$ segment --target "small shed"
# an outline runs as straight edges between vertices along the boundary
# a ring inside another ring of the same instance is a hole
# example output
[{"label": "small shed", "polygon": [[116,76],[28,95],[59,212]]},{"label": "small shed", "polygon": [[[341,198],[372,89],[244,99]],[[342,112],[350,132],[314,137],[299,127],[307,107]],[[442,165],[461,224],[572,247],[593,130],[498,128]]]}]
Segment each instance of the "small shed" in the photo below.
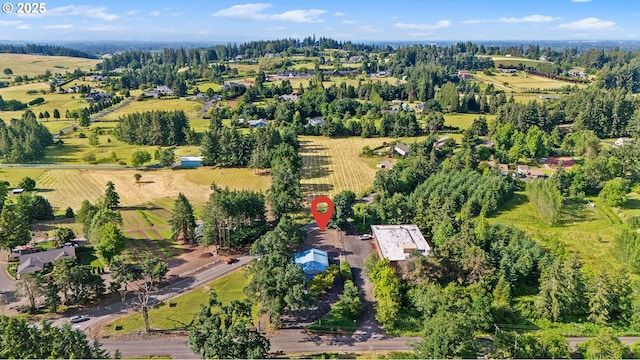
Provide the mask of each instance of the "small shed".
[{"label": "small shed", "polygon": [[11,193],[15,195],[20,194],[24,192],[24,189],[22,188],[14,188]]},{"label": "small shed", "polygon": [[394,151],[400,155],[404,157],[405,156],[409,153],[410,149],[408,145],[398,142],[394,147]]},{"label": "small shed", "polygon": [[185,157],[180,157],[181,167],[186,168],[192,168],[201,167],[203,158],[201,157],[192,156],[189,156]]},{"label": "small shed", "polygon": [[312,278],[317,274],[324,272],[329,267],[328,260],[328,256],[327,252],[313,248],[308,250],[300,252],[294,254],[294,262],[301,265],[307,277]]}]

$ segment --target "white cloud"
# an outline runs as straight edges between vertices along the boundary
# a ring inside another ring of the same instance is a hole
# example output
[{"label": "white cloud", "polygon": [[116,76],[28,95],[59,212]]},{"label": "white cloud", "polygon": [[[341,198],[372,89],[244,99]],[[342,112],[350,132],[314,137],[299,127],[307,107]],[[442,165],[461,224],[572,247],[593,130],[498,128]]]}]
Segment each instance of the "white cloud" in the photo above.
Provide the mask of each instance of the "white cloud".
[{"label": "white cloud", "polygon": [[122,17],[118,15],[108,12],[106,7],[97,7],[89,5],[69,5],[50,9],[42,13],[26,14],[15,14],[20,17],[32,17],[55,16],[82,16],[109,21],[114,21]]},{"label": "white cloud", "polygon": [[154,11],[153,11],[148,14],[150,16],[158,16],[160,15],[160,11],[158,10]]},{"label": "white cloud", "polygon": [[90,17],[99,19],[107,21],[113,21],[118,19],[121,17],[115,14],[108,13],[106,7],[97,7],[86,5],[78,6],[74,5],[70,5],[52,9],[51,11],[47,11],[46,14],[52,13],[62,15],[77,15]]},{"label": "white cloud", "polygon": [[345,13],[343,12],[336,12],[335,11],[334,16],[339,17],[345,16]]},{"label": "white cloud", "polygon": [[465,20],[460,22],[463,24],[473,24],[487,22],[491,20],[483,19],[473,19],[471,20]]},{"label": "white cloud", "polygon": [[391,17],[390,18],[390,19],[395,20],[399,19],[401,17],[397,16],[393,16]]},{"label": "white cloud", "polygon": [[17,26],[16,29],[23,30],[27,30],[32,29],[31,25],[27,24],[21,24]]},{"label": "white cloud", "polygon": [[345,24],[355,24],[358,22],[355,20],[342,20],[342,23]]},{"label": "white cloud", "polygon": [[363,25],[365,26],[360,26],[358,29],[359,32],[374,33],[383,32],[383,30],[375,28],[374,26],[370,25]]},{"label": "white cloud", "polygon": [[287,21],[304,23],[315,22],[322,22],[323,20],[317,18],[326,13],[326,10],[316,9],[310,9],[308,10],[293,10],[289,11],[279,14],[274,14],[270,15],[270,19],[275,20]]},{"label": "white cloud", "polygon": [[130,16],[132,16],[137,14],[141,11],[137,10],[132,10],[125,12],[125,15]]},{"label": "white cloud", "polygon": [[504,17],[497,19],[498,22],[513,23],[539,23],[555,21],[562,19],[559,17],[553,17],[541,15],[530,15],[523,17],[519,18],[511,17]]},{"label": "white cloud", "polygon": [[589,17],[569,23],[557,25],[559,29],[574,31],[597,30],[605,30],[614,28],[617,24],[615,22],[606,20],[602,20],[594,17]]},{"label": "white cloud", "polygon": [[14,21],[0,20],[0,27],[18,26],[22,24],[22,21]]},{"label": "white cloud", "polygon": [[72,24],[57,24],[55,25],[50,25],[44,26],[45,29],[64,30],[68,30],[73,28],[75,26]]},{"label": "white cloud", "polygon": [[452,24],[450,20],[441,20],[434,24],[423,24],[401,23],[397,23],[393,25],[394,27],[407,30],[432,30],[444,28],[448,27]]},{"label": "white cloud", "polygon": [[267,17],[267,15],[260,12],[272,7],[274,5],[262,3],[247,3],[249,4],[234,5],[229,8],[220,10],[213,14],[214,17],[240,18],[259,19],[263,19]]},{"label": "white cloud", "polygon": [[282,13],[264,13],[263,11],[272,7],[274,5],[263,3],[249,3],[247,4],[234,5],[226,9],[219,10],[211,15],[215,17],[232,18],[263,20],[271,20],[297,22],[303,23],[316,22],[322,22],[323,20],[318,18],[327,12],[326,10],[316,9],[312,9],[304,10],[300,9],[287,11]]}]

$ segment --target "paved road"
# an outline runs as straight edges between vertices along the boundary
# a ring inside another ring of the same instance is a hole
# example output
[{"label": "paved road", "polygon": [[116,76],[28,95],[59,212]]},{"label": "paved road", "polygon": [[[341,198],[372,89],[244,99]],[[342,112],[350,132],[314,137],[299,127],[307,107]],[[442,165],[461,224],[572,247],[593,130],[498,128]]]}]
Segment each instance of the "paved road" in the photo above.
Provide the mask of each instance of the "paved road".
[{"label": "paved road", "polygon": [[7,273],[7,266],[8,252],[3,250],[4,251],[0,251],[0,292],[7,291],[12,291],[16,289],[15,282]]},{"label": "paved road", "polygon": [[[345,352],[380,351],[411,351],[410,343],[420,339],[411,337],[401,337],[397,338],[378,336],[363,340],[359,339],[357,335],[337,337],[309,335],[305,336],[303,341],[296,340],[298,334],[291,334],[296,330],[283,330],[276,336],[271,338],[271,352],[283,351],[288,354],[295,353]],[[147,339],[134,341],[102,339],[103,347],[112,353],[118,348],[124,357],[166,355],[176,358],[198,358],[190,350],[187,337],[175,337],[159,339]],[[572,348],[576,350],[576,345],[590,339],[585,337],[566,338]],[[639,337],[619,337],[623,343],[630,345],[638,341]]]},{"label": "paved road", "polygon": [[[362,342],[355,337],[337,337],[309,335],[303,341],[295,340],[289,330],[282,330],[279,334],[271,339],[271,352],[282,351],[289,354],[294,353],[343,352],[361,351],[410,351],[409,342],[417,340],[417,338],[389,338],[381,337],[368,339]],[[118,348],[124,357],[144,357],[156,355],[166,355],[176,358],[198,358],[190,350],[187,337],[174,337],[165,339],[148,339],[132,341],[121,340],[101,339],[103,348],[113,353]]]},{"label": "paved road", "polygon": [[[248,263],[253,257],[245,255],[238,257],[239,261],[230,265],[223,262],[203,271],[191,276],[185,276],[184,278],[161,289],[153,296],[152,303],[154,304],[158,302],[173,298],[187,291],[197,288],[233,271]],[[132,300],[130,299],[124,302],[118,302],[79,312],[73,315],[87,315],[91,320],[77,324],[76,327],[83,330],[90,330],[91,326],[114,317],[118,314],[121,315],[125,314],[131,310]],[[52,323],[59,326],[68,321],[68,317],[62,317]]]}]

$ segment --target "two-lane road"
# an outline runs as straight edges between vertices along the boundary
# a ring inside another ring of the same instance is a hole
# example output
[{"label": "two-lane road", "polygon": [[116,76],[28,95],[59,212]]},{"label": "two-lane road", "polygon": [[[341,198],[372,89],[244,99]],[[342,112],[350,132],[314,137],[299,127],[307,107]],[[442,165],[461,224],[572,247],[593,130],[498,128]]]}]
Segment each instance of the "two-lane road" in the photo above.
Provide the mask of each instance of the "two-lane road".
[{"label": "two-lane road", "polygon": [[[253,257],[244,255],[238,257],[239,261],[233,264],[227,264],[223,262],[215,265],[210,268],[191,276],[185,278],[160,289],[153,296],[153,304],[176,297],[176,296],[204,285],[235,270],[248,263]],[[125,314],[131,310],[133,300],[131,299],[122,302],[118,302],[84,311],[78,313],[73,315],[87,315],[91,320],[80,323],[74,326],[83,330],[90,328],[94,324]],[[58,326],[68,321],[67,316],[54,321],[53,324]]]}]

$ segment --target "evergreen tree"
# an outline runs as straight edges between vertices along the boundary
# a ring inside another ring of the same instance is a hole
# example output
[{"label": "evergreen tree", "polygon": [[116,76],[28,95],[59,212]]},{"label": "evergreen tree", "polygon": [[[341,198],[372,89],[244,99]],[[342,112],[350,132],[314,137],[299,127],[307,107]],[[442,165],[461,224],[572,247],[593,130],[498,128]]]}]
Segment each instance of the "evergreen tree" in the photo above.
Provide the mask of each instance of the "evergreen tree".
[{"label": "evergreen tree", "polygon": [[120,206],[120,201],[119,194],[115,190],[115,185],[112,181],[108,181],[106,185],[106,189],[102,199],[102,205],[108,209],[112,209]]},{"label": "evergreen tree", "polygon": [[196,224],[193,209],[189,201],[183,193],[179,193],[178,197],[175,201],[171,216],[168,222],[171,226],[172,232],[172,238],[175,242],[180,236],[187,243],[191,243],[195,241],[196,232],[195,234]]}]

